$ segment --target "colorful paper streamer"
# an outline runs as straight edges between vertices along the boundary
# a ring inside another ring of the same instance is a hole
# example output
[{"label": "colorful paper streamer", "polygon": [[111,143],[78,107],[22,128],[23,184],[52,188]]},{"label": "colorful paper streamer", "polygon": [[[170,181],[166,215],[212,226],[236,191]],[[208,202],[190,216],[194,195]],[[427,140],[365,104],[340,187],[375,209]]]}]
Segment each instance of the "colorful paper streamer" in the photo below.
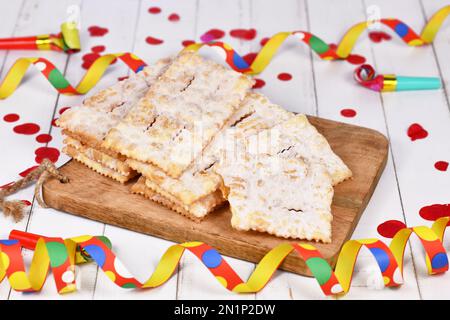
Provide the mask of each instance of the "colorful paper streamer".
[{"label": "colorful paper streamer", "polygon": [[87,93],[99,81],[110,64],[119,59],[127,65],[132,71],[137,72],[141,71],[147,64],[132,53],[116,53],[104,55],[94,61],[92,65],[81,80],[76,86],[72,86],[59,70],[49,60],[42,58],[21,58],[17,60],[9,71],[0,87],[0,99],[6,98],[12,94],[20,83],[30,65],[32,65],[40,71],[47,79],[50,83],[60,94],[71,95],[79,95]]},{"label": "colorful paper streamer", "polygon": [[[361,34],[369,25],[365,22],[357,24],[348,30],[337,46],[329,44],[311,33],[304,31],[280,32],[271,37],[256,56],[252,63],[248,64],[232,47],[225,43],[221,42],[195,43],[188,46],[184,50],[198,50],[204,46],[208,46],[217,49],[230,67],[239,72],[252,75],[259,74],[265,69],[286,39],[291,36],[297,37],[311,48],[323,60],[340,60],[345,59],[349,56]],[[77,86],[72,86],[59,70],[49,61],[43,58],[22,58],[17,60],[11,68],[0,86],[0,100],[11,95],[20,83],[30,64],[35,64],[42,73],[59,93],[69,95],[77,95],[86,93],[95,86],[107,68],[116,58],[120,58],[135,72],[139,71],[147,64],[132,53],[118,53],[105,55],[97,59],[88,70],[83,78]],[[450,5],[442,8],[435,13],[427,23],[423,29],[420,36],[407,25],[398,19],[381,19],[380,23],[392,29],[408,46],[419,46],[432,43],[442,24],[450,13]],[[63,49],[75,41],[69,41],[63,37]],[[376,90],[376,86],[372,87]]]},{"label": "colorful paper streamer", "polygon": [[[217,250],[202,242],[190,242],[173,245],[165,252],[154,271],[147,281],[141,282],[131,274],[113,252],[109,240],[104,237],[86,235],[67,239],[40,236],[13,230],[8,240],[0,240],[0,283],[6,275],[13,290],[25,292],[36,292],[42,289],[50,267],[54,276],[57,289],[60,294],[76,291],[75,276],[75,264],[93,261],[99,266],[111,281],[123,288],[155,288],[167,282],[174,273],[186,249],[197,257],[224,288],[236,293],[255,293],[263,289],[284,260],[293,251],[303,259],[325,295],[338,295],[347,293],[350,289],[355,264],[360,250],[363,246],[367,248],[376,260],[386,287],[397,287],[403,283],[403,268],[405,248],[410,237],[413,233],[421,240],[426,256],[425,262],[430,275],[446,272],[449,267],[448,258],[442,242],[450,217],[442,217],[435,221],[431,227],[421,226],[400,229],[393,238],[389,246],[377,238],[368,239],[350,240],[342,246],[334,271],[317,248],[310,244],[300,243],[284,243],[274,248],[264,256],[248,279],[244,281],[230,266]],[[21,251],[22,246],[35,249],[28,276],[26,273]]]},{"label": "colorful paper streamer", "polygon": [[[362,22],[355,25],[348,30],[337,46],[328,44],[324,41],[310,32],[304,31],[280,32],[271,37],[256,56],[252,63],[248,64],[232,47],[225,43],[221,42],[195,43],[188,46],[183,50],[199,50],[202,46],[207,46],[218,49],[228,65],[235,70],[243,73],[255,75],[261,73],[268,65],[281,46],[289,36],[293,36],[297,37],[322,59],[327,60],[340,60],[348,58],[361,34],[370,26],[367,22]],[[432,43],[438,31],[450,13],[450,5],[444,7],[439,10],[432,16],[423,29],[420,36],[411,28],[403,22],[397,19],[380,19],[380,24],[387,26],[392,30],[409,46],[420,46]],[[379,89],[373,86],[372,90],[382,91],[382,87]],[[360,84],[364,84],[361,78]]]}]

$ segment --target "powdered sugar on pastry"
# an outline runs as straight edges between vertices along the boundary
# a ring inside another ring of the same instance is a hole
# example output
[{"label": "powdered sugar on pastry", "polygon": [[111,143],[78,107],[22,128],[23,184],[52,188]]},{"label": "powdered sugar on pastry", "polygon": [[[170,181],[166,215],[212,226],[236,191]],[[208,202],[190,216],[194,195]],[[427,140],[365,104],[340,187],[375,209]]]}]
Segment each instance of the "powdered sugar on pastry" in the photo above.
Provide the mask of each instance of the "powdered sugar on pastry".
[{"label": "powdered sugar on pastry", "polygon": [[195,53],[188,51],[180,54],[154,84],[147,93],[119,124],[110,131],[105,140],[104,146],[135,160],[153,164],[161,169],[174,178],[178,178],[192,163],[238,108],[253,83],[248,77],[210,61],[205,60]]},{"label": "powdered sugar on pastry", "polygon": [[272,128],[276,125],[281,123],[290,118],[294,114],[271,102],[268,98],[261,94],[255,93],[250,93],[243,102],[242,106],[243,110],[251,110],[246,117],[235,125],[234,136],[235,139],[241,139],[266,129]]},{"label": "powdered sugar on pastry", "polygon": [[310,124],[305,115],[298,114],[289,118],[290,119],[268,130],[262,131],[255,135],[248,148],[250,152],[255,152],[255,149],[260,149],[256,152],[265,152],[270,154],[274,154],[283,150],[288,153],[298,155],[308,160],[309,162],[323,165],[332,177],[333,186],[352,176],[352,174],[350,170],[340,158],[333,151],[325,138],[319,133],[315,127]]},{"label": "powdered sugar on pastry", "polygon": [[282,153],[268,154],[247,154],[242,154],[233,161],[229,162],[221,162],[215,169],[223,177],[225,193],[230,204],[232,215],[231,223],[234,228],[241,230],[252,230],[266,232],[281,237],[331,242],[331,223],[332,219],[331,206],[333,191],[331,178],[326,169],[320,164],[308,162],[300,157]]},{"label": "powdered sugar on pastry", "polygon": [[101,91],[86,99],[81,106],[74,107],[64,112],[56,123],[63,129],[63,133],[66,137],[64,141],[66,145],[63,151],[95,171],[119,181],[124,182],[135,176],[136,172],[129,167],[124,161],[124,157],[101,147],[101,143],[109,130],[113,127],[127,114],[129,110],[145,93],[155,80],[168,66],[170,59],[159,60],[155,65],[146,67],[136,74],[132,74],[128,79],[118,82],[112,86]]},{"label": "powdered sugar on pastry", "polygon": [[145,176],[147,180],[157,184],[161,188],[175,197],[185,204],[190,204],[207,195],[217,190],[221,182],[221,178],[213,171],[213,167],[220,157],[231,151],[224,151],[231,145],[225,140],[229,139],[232,143],[237,139],[241,139],[258,131],[269,128],[289,118],[291,114],[280,107],[270,103],[268,99],[261,95],[252,93],[247,96],[239,110],[232,116],[224,127],[213,139],[201,155],[190,168],[183,172],[180,177],[176,179],[167,175],[164,171],[153,165],[130,159],[126,160],[130,166]]},{"label": "powdered sugar on pastry", "polygon": [[81,137],[81,140],[90,140],[99,145],[109,130],[119,122],[128,112],[131,107],[146,93],[148,89],[158,77],[167,67],[170,62],[170,59],[159,60],[155,65],[145,67],[142,71],[132,75],[127,79],[118,82],[112,86],[101,91],[86,99],[81,106],[73,107],[65,111],[57,121],[57,123],[60,127]]}]

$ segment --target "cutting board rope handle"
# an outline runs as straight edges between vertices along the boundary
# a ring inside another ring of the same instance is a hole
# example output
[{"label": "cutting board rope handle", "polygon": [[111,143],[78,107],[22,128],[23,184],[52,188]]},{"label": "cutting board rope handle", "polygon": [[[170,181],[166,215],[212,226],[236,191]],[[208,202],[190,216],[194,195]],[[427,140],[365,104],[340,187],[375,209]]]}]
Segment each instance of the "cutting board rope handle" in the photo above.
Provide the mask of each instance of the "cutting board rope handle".
[{"label": "cutting board rope handle", "polygon": [[[340,251],[334,271],[317,248],[310,244],[300,243],[287,243],[281,244],[269,251],[261,260],[245,283],[216,250],[203,242],[189,242],[172,245],[163,255],[148,281],[141,282],[133,276],[111,250],[111,244],[108,238],[101,236],[81,236],[67,239],[46,237],[13,230],[8,240],[0,240],[0,283],[6,276],[12,288],[17,291],[28,292],[40,291],[44,285],[49,269],[52,269],[58,293],[68,293],[76,290],[75,275],[75,264],[93,261],[99,266],[111,281],[123,288],[154,288],[166,283],[174,273],[186,249],[196,256],[213,275],[220,284],[230,291],[238,293],[255,293],[263,289],[275,272],[290,253],[294,251],[303,259],[325,295],[341,295],[349,291],[356,261],[360,250],[364,246],[369,250],[375,259],[382,275],[386,287],[397,287],[403,283],[403,266],[405,248],[412,233],[416,234],[420,240],[426,253],[426,263],[429,274],[445,273],[448,269],[448,257],[442,243],[446,227],[450,217],[442,217],[435,221],[431,227],[421,226],[400,229],[393,238],[389,246],[377,238],[368,239],[350,240],[345,243]],[[22,246],[35,250],[28,276],[25,271],[25,266],[21,251]]]},{"label": "cutting board rope handle", "polygon": [[[228,44],[221,42],[195,43],[188,46],[182,50],[198,50],[205,45],[218,50],[230,67],[239,72],[252,75],[261,73],[268,65],[286,39],[292,35],[298,38],[310,47],[322,60],[340,60],[345,59],[349,56],[361,34],[370,26],[367,22],[361,22],[348,29],[338,46],[329,44],[318,37],[306,31],[280,32],[269,38],[250,64]],[[12,94],[20,83],[30,65],[34,65],[60,94],[69,95],[80,95],[85,94],[95,86],[101,78],[108,67],[118,58],[124,62],[133,72],[139,72],[146,66],[145,62],[131,53],[115,53],[102,56],[96,59],[76,86],[71,85],[59,70],[48,60],[44,58],[19,58],[9,70],[4,80],[0,85],[0,99],[6,98]],[[429,20],[423,29],[420,36],[404,22],[392,18],[379,20],[380,24],[391,28],[408,46],[420,46],[432,43],[438,31],[450,13],[450,4],[437,11]],[[371,88],[377,88],[382,84],[373,84],[381,78],[374,79],[357,81],[362,85]],[[357,75],[357,69],[354,74]]]},{"label": "cutting board rope handle", "polygon": [[0,190],[0,210],[2,210],[5,216],[12,216],[16,223],[23,218],[26,205],[23,201],[17,200],[6,200],[6,197],[26,187],[36,181],[34,196],[39,204],[43,207],[47,208],[47,206],[42,199],[41,194],[41,188],[43,183],[50,177],[55,177],[62,183],[68,182],[68,178],[60,173],[54,164],[47,158],[42,160],[39,166],[37,166],[24,177],[10,184],[3,186]]}]

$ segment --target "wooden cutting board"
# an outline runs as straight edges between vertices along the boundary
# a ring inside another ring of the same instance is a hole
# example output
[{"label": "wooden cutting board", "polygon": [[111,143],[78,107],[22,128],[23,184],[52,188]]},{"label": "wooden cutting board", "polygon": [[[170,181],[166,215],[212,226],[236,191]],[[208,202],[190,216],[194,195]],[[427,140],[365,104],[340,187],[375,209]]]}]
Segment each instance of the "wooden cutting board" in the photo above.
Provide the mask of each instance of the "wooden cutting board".
[{"label": "wooden cutting board", "polygon": [[[134,180],[124,185],[102,176],[75,161],[70,161],[61,168],[61,172],[70,178],[70,183],[62,184],[53,178],[43,185],[43,199],[50,207],[84,217],[177,242],[202,241],[214,247],[223,254],[257,263],[271,249],[281,243],[293,240],[284,239],[258,232],[245,232],[232,229],[230,222],[231,214],[227,206],[210,214],[200,223],[196,223],[174,212],[129,191]],[[334,267],[338,253],[344,242],[349,239],[360,218],[371,196],[385,166],[388,152],[388,142],[385,136],[374,130],[314,117],[308,118],[327,139],[335,152],[340,156],[353,172],[353,178],[338,185],[335,189],[332,211],[334,217],[332,227],[332,244],[313,243]],[[281,265],[282,269],[305,275],[311,275],[304,262],[293,252]]]}]

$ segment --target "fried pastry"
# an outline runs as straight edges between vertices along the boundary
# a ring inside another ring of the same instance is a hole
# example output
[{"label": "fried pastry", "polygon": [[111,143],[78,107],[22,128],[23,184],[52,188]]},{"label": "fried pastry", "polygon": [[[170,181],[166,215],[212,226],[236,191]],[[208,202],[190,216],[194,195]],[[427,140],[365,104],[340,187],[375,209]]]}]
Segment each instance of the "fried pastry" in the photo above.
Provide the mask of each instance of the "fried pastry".
[{"label": "fried pastry", "polygon": [[160,189],[155,184],[152,188],[148,187],[144,177],[140,177],[136,183],[132,186],[131,191],[134,193],[143,195],[147,198],[183,215],[194,221],[199,222],[210,212],[219,206],[225,203],[221,191],[218,190],[196,201],[189,205],[184,204],[174,197]]},{"label": "fried pastry", "polygon": [[187,51],[180,54],[154,84],[146,94],[118,125],[111,129],[104,141],[103,146],[134,160],[152,164],[160,169],[173,178],[177,178],[187,169],[240,106],[247,92],[254,82],[246,76],[215,63],[204,59],[194,52]]},{"label": "fried pastry", "polygon": [[170,63],[170,59],[159,60],[154,66],[148,66],[136,74],[132,74],[129,78],[118,82],[86,99],[81,106],[77,106],[65,111],[57,121],[65,138],[64,142],[66,146],[63,150],[80,162],[100,173],[122,182],[126,181],[137,174],[125,162],[125,157],[101,146],[103,140],[110,129],[116,125],[128,112],[133,105],[147,92],[149,88]]},{"label": "fried pastry", "polygon": [[232,215],[231,224],[233,228],[240,230],[252,230],[269,233],[280,237],[321,241],[327,243],[331,241],[331,204],[333,196],[333,190],[331,178],[327,171],[321,164],[311,163],[298,156],[281,153],[269,154],[261,154],[241,153],[233,162],[221,163],[215,168],[224,180],[224,193],[230,204]]},{"label": "fried pastry", "polygon": [[[289,118],[293,114],[271,103],[268,99],[261,95],[252,93],[248,95],[239,109],[231,118],[225,126],[213,139],[193,165],[178,178],[172,178],[163,171],[154,165],[130,159],[126,161],[128,165],[146,177],[146,187],[166,198],[173,198],[180,203],[188,206],[202,198],[214,193],[219,189],[222,179],[213,170],[214,165],[220,158],[225,156],[232,157],[234,144],[236,140],[255,133],[260,130],[269,128]],[[222,203],[226,201],[223,197],[216,199]]]}]

